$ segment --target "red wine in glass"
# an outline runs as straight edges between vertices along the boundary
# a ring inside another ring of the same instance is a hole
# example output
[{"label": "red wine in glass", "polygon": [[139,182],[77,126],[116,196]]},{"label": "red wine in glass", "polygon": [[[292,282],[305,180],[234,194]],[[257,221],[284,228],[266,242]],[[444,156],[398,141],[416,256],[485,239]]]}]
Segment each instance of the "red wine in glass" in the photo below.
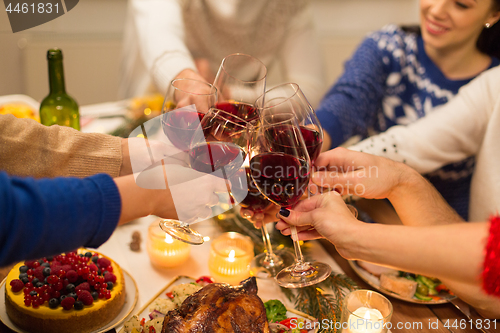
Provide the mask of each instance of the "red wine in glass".
[{"label": "red wine in glass", "polygon": [[163,130],[166,135],[174,146],[181,150],[185,151],[189,150],[190,145],[193,138],[200,123],[204,116],[204,114],[199,112],[182,110],[174,110],[163,114],[162,119]]},{"label": "red wine in glass", "polygon": [[252,122],[258,119],[259,115],[257,109],[253,106],[249,104],[240,102],[230,102],[224,101],[226,102],[221,102],[217,103],[215,107],[238,117],[247,122]]},{"label": "red wine in glass", "polygon": [[191,167],[195,170],[206,173],[212,173],[218,170],[222,170],[222,177],[227,179],[234,175],[242,166],[246,156],[245,151],[239,146],[233,143],[213,141],[211,142],[202,143],[192,148],[189,152],[189,156]]},{"label": "red wine in glass", "polygon": [[270,201],[259,191],[251,177],[251,173],[250,168],[245,168],[246,180],[247,181],[248,193],[244,200],[239,203],[242,208],[246,208],[251,210],[256,213],[262,212],[273,203]]},{"label": "red wine in glass", "polygon": [[[272,150],[289,154],[293,154],[293,148],[289,146],[289,134],[292,130],[289,125],[279,125],[271,128],[267,130],[266,136],[269,136],[270,141],[272,146]],[[322,141],[320,133],[316,130],[305,126],[300,126],[300,130],[307,150],[312,164],[314,163],[321,151]]]},{"label": "red wine in glass", "polygon": [[306,190],[309,180],[309,163],[306,161],[285,153],[271,152],[266,152],[254,156],[250,161],[251,176],[262,193],[272,201],[283,207],[290,207],[297,203]]},{"label": "red wine in glass", "polygon": [[312,164],[316,161],[321,151],[322,143],[322,139],[319,131],[305,126],[300,126],[301,133]]}]

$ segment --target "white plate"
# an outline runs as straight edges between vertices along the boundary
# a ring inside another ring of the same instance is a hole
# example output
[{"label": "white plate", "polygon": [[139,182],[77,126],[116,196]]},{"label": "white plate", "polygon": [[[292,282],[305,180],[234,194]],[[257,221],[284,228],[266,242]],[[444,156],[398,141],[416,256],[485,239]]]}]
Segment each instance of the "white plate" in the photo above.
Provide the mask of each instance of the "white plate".
[{"label": "white plate", "polygon": [[436,297],[440,297],[429,301],[420,300],[415,297],[411,298],[407,298],[388,290],[381,287],[379,278],[358,265],[356,261],[349,260],[348,262],[351,267],[356,273],[360,278],[372,287],[381,292],[389,296],[405,301],[413,303],[430,305],[435,304],[442,304],[450,302],[453,299],[457,297],[446,292],[442,292]]},{"label": "white plate", "polygon": [[[135,280],[131,277],[129,273],[122,269],[124,275],[126,290],[125,303],[121,311],[115,319],[102,328],[90,333],[102,333],[114,328],[122,323],[132,312],[137,302],[138,298],[138,289]],[[0,320],[6,326],[15,332],[22,333],[31,333],[17,327],[16,325],[12,323],[6,312],[5,303],[5,295],[6,279],[4,279],[0,285]]]},{"label": "white plate", "polygon": [[[138,310],[136,314],[139,319],[146,318],[146,321],[149,320],[149,307],[156,299],[161,298],[167,298],[166,293],[170,291],[172,287],[181,284],[187,283],[191,283],[197,281],[194,278],[186,276],[177,276],[166,286],[154,296],[153,296],[151,300],[145,304],[142,308]],[[302,319],[306,319],[310,321],[317,321],[316,319],[302,312],[292,309],[287,309],[287,318],[296,317]],[[116,328],[116,331],[120,333],[124,332],[123,328],[120,324],[120,327]],[[311,330],[308,332],[312,333],[317,332],[317,328],[316,330]]]},{"label": "white plate", "polygon": [[38,114],[39,108],[39,104],[37,101],[30,97],[26,95],[17,94],[15,95],[10,95],[0,96],[0,105],[15,103],[25,104],[29,106]]}]

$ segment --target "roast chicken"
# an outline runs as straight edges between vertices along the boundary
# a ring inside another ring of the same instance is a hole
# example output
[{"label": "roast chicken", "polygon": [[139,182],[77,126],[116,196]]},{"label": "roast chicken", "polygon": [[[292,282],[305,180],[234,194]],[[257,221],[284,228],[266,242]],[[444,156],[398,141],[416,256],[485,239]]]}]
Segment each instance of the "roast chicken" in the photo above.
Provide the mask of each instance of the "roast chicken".
[{"label": "roast chicken", "polygon": [[165,317],[162,329],[162,333],[227,333],[231,332],[240,333],[269,333],[270,331],[265,309],[262,301],[257,295],[257,286],[255,276],[243,281],[240,286],[232,286],[225,284],[214,283],[209,284],[187,298],[178,309],[169,311]]}]

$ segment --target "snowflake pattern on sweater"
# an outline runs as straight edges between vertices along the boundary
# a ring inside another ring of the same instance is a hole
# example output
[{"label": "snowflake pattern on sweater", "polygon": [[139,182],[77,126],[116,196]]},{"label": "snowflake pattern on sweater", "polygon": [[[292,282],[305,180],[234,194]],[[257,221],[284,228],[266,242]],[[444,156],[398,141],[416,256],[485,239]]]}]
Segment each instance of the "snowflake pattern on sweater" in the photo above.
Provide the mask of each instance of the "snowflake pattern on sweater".
[{"label": "snowflake pattern on sweater", "polygon": [[[364,138],[376,133],[382,132],[395,125],[407,125],[426,115],[436,107],[449,101],[462,86],[470,82],[473,78],[462,80],[449,80],[425,53],[422,38],[418,33],[407,32],[395,25],[388,25],[380,30],[369,35],[358,48],[350,60],[346,62],[343,74],[324,97],[317,111],[319,120],[332,139],[332,147],[340,145],[352,136],[359,135]],[[468,212],[468,201],[471,177],[475,161],[471,158],[465,161],[448,165],[428,175],[429,179],[448,202],[462,217],[467,218]],[[490,68],[500,64],[500,59],[493,58]]]}]

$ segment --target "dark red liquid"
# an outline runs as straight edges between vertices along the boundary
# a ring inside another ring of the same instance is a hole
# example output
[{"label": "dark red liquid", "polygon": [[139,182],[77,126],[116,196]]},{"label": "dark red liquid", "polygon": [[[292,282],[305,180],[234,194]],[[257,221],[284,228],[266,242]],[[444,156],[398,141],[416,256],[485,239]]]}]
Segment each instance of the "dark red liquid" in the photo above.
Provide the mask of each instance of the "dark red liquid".
[{"label": "dark red liquid", "polygon": [[196,131],[199,126],[204,114],[202,113],[191,111],[174,110],[164,114],[162,117],[163,131],[175,147],[184,151],[189,150],[191,142]]},{"label": "dark red liquid", "polygon": [[[243,103],[235,102],[221,102],[217,103],[215,107],[222,110],[234,115],[248,122],[251,122],[258,119],[259,115],[257,109],[251,105]],[[241,123],[241,121],[236,121],[237,123]]]},{"label": "dark red liquid", "polygon": [[245,151],[238,146],[231,143],[221,142],[209,142],[198,145],[189,151],[189,156],[191,167],[195,170],[206,173],[211,173],[222,169],[222,173],[216,175],[221,177],[228,178],[235,174],[239,170],[243,163],[246,156]]},{"label": "dark red liquid", "polygon": [[240,202],[240,206],[244,208],[250,209],[255,212],[261,212],[273,203],[270,201],[259,191],[251,177],[250,168],[245,168],[248,189],[248,193],[244,200]]},{"label": "dark red liquid", "polygon": [[[271,144],[271,149],[276,152],[280,152],[292,155],[300,154],[300,150],[293,148],[294,146],[295,140],[291,137],[294,129],[289,125],[281,125],[277,126],[271,127],[266,134],[266,137]],[[304,126],[300,126],[301,133],[312,164],[313,164],[321,152],[322,140],[318,131]]]},{"label": "dark red liquid", "polygon": [[300,129],[306,146],[312,165],[315,162],[321,151],[322,143],[322,139],[319,132],[313,129],[306,127],[301,126]]},{"label": "dark red liquid", "polygon": [[289,207],[297,203],[306,190],[309,180],[310,167],[306,161],[284,153],[271,152],[257,155],[250,160],[250,168],[252,177],[255,183],[262,193],[272,201],[283,207]]}]

